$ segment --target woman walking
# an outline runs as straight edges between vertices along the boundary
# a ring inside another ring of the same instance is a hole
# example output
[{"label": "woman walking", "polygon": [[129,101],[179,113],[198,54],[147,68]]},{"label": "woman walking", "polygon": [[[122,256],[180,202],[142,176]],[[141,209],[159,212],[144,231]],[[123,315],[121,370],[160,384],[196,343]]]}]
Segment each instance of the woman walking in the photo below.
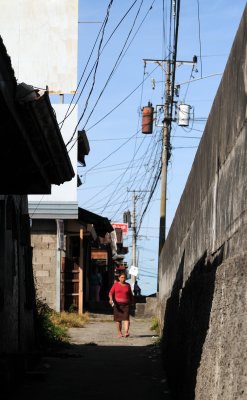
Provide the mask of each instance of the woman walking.
[{"label": "woman walking", "polygon": [[[116,323],[117,329],[117,333],[118,337],[124,337],[122,336],[129,337],[130,317],[130,307],[133,302],[134,297],[133,296],[130,284],[126,282],[126,276],[125,272],[121,272],[119,276],[119,281],[114,283],[109,292],[109,303],[113,306],[113,310],[114,320]],[[124,334],[123,336],[122,329],[122,321],[124,324]]]}]

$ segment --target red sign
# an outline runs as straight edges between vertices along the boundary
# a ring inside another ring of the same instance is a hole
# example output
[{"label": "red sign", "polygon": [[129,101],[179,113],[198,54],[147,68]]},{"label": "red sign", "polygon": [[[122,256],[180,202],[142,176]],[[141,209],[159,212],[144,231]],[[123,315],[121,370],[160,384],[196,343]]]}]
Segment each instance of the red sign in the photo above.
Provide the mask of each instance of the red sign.
[{"label": "red sign", "polygon": [[111,224],[114,229],[117,228],[121,228],[123,233],[126,234],[128,233],[128,224],[126,223],[111,223]]}]

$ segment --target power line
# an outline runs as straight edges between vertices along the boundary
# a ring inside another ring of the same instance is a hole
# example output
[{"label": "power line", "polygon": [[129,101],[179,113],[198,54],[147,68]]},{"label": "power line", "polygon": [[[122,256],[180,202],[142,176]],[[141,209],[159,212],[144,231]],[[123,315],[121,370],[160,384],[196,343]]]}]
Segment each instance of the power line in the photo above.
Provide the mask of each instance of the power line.
[{"label": "power line", "polygon": [[[105,89],[108,83],[111,78],[113,73],[117,67],[120,63],[123,57],[119,59],[123,51],[128,39],[130,34],[131,34],[132,28],[131,30],[126,41],[124,46],[121,51],[120,55],[109,77],[96,102],[89,115],[83,128],[84,129],[97,104]],[[96,69],[98,63],[99,57],[110,39],[127,15],[133,7],[137,1],[138,0],[135,0],[131,6],[122,18],[105,44],[102,49],[102,51],[98,51],[98,57],[88,77],[88,79],[91,74],[93,69]],[[68,143],[67,142],[67,146],[72,140],[76,132],[78,126],[84,115],[87,108],[88,102],[88,100],[92,92],[93,87],[92,87],[84,108],[84,110],[80,118],[79,119],[74,131],[72,137]],[[141,3],[135,19],[136,20],[143,2],[142,0]],[[82,93],[82,91],[84,89],[85,85],[84,85],[83,89],[82,89],[76,103],[77,103]],[[153,5],[156,0],[153,0],[152,5]],[[153,6],[151,6],[148,11],[149,12],[152,7]],[[105,26],[105,22],[103,32],[104,34]],[[143,22],[146,17],[145,15],[145,17],[141,24],[143,23]],[[139,30],[141,25],[138,27],[138,31]],[[134,20],[133,27],[135,23],[135,21]],[[108,17],[107,19],[106,23],[108,21]],[[91,86],[94,86],[94,82],[93,85]],[[67,116],[68,117],[69,113]]]}]

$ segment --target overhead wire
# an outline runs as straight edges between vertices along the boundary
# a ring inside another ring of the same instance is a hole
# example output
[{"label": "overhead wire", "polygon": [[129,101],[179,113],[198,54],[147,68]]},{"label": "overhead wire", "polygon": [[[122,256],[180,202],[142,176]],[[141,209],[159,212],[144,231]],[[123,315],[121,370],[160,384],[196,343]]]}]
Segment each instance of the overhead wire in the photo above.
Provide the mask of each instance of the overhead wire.
[{"label": "overhead wire", "polygon": [[[103,142],[108,141],[112,141],[125,140],[129,138],[125,137],[120,137],[118,138],[105,138],[95,139],[91,139],[90,142],[97,142],[101,141]],[[177,135],[175,136],[171,135],[171,137],[180,138],[197,139],[201,139],[197,136],[185,136]],[[137,137],[134,139],[143,139],[143,137]],[[203,132],[203,131],[195,129],[193,129],[193,130],[201,132]]]},{"label": "overhead wire", "polygon": [[[136,156],[139,151],[139,150],[144,142],[144,139],[141,144],[140,144],[135,152],[129,165],[133,162],[135,156]],[[145,158],[142,158],[141,161],[141,165],[138,166],[138,172],[141,171],[141,166],[143,163],[143,159]],[[138,175],[139,174],[135,174],[135,176],[133,178],[134,182],[137,179]],[[130,188],[133,186],[133,181],[132,184],[131,183]],[[121,207],[119,207],[117,211],[117,212],[119,211]],[[128,167],[125,172],[126,174],[128,170]],[[131,180],[131,173],[130,176],[129,180]],[[124,204],[125,200],[125,198],[122,203]],[[113,218],[116,216],[114,215],[111,217]],[[145,153],[145,157],[146,155],[148,153]],[[119,181],[119,185],[120,183],[122,181]],[[117,188],[119,186],[118,184]],[[144,175],[146,175],[145,173]]]},{"label": "overhead wire", "polygon": [[[121,105],[129,98],[131,97],[131,95],[135,93],[139,88],[142,84],[142,82],[136,86],[127,96],[125,96],[123,100],[114,107],[106,114],[95,123],[91,126],[88,129],[87,127],[87,132],[94,127],[104,120],[107,117]],[[74,143],[68,151],[69,152],[71,151],[77,141],[77,138],[75,138]],[[157,65],[145,79],[146,80],[158,67]],[[73,134],[73,138],[74,136],[75,131]]]},{"label": "overhead wire", "polygon": [[[61,130],[63,126],[65,121],[70,115],[72,113],[78,102],[82,93],[82,90],[76,101],[74,104],[73,103],[75,97],[80,86],[81,82],[83,78],[92,56],[97,43],[101,32],[104,26],[104,23],[106,19],[106,16],[97,35],[97,36],[92,48],[89,56],[85,66],[78,83],[74,94],[73,95],[68,108],[62,121],[59,124]],[[88,80],[90,76],[93,68],[88,76]],[[70,109],[72,105],[72,103],[74,105],[73,106],[70,112]]]},{"label": "overhead wire", "polygon": [[[144,201],[141,208],[141,211],[143,207],[143,210],[140,218],[138,224],[137,231],[137,235],[139,234],[142,224],[145,215],[147,211],[157,187],[158,182],[160,178],[161,174],[162,165],[161,160],[162,149],[161,147],[159,158],[158,156],[159,163],[157,163],[157,169],[155,174],[154,175],[153,181],[151,186],[149,195],[146,203],[144,207]],[[165,13],[165,9],[164,0],[163,0],[162,7],[163,17],[162,15],[163,27],[163,42],[162,40],[163,48],[163,52],[165,52],[165,44],[167,39],[166,36],[165,23],[165,19],[167,19],[167,10]],[[164,54],[162,58],[163,59],[168,59],[169,56],[171,52],[171,26],[172,26],[171,22],[172,14],[171,9],[172,11],[172,6],[171,4],[170,10],[170,14],[169,35],[169,40],[168,55]],[[163,67],[162,69],[162,74],[163,72]],[[163,87],[163,91],[164,93],[164,89]],[[162,143],[162,139],[161,142],[159,143]],[[161,80],[164,81],[164,79]],[[145,199],[146,195],[144,198]]]},{"label": "overhead wire", "polygon": [[200,57],[201,72],[200,70],[201,74],[201,79],[202,77],[202,51],[201,36],[200,19],[200,11],[199,0],[197,0],[197,9],[198,25],[198,30],[199,46],[199,50],[200,54],[199,59]]},{"label": "overhead wire", "polygon": [[[148,208],[150,202],[157,186],[159,179],[161,175],[161,164],[160,167],[158,173],[157,173],[155,181],[153,182],[152,189],[148,198],[148,200],[145,207],[140,219],[139,224],[137,231],[137,235],[138,235],[142,224],[143,219]],[[161,161],[159,161],[160,165],[161,163]]]},{"label": "overhead wire", "polygon": [[[114,153],[122,147],[123,146],[120,146],[113,152],[98,163],[95,165],[90,169],[85,173],[87,174],[88,172],[93,170],[95,166],[99,165],[108,158]],[[129,139],[124,143],[127,143],[134,135]],[[96,198],[94,197],[98,195],[97,194],[92,197],[92,199],[94,199]],[[102,190],[101,190],[97,193],[100,194],[102,193]],[[115,180],[114,181],[118,179],[119,179],[119,175]],[[90,201],[91,199],[87,200]],[[128,170],[128,168],[125,169]],[[107,185],[106,189],[108,187]],[[141,157],[140,159],[142,159]],[[140,149],[140,146],[139,147]],[[138,168],[139,170],[139,167]],[[120,178],[121,180],[121,177]]]},{"label": "overhead wire", "polygon": [[[138,167],[139,169],[140,172],[142,167],[142,166],[146,164],[149,165],[150,163],[151,157],[152,155],[155,159],[154,155],[155,153],[154,151],[156,144],[154,139],[152,137],[152,142],[151,140],[152,146],[148,146],[148,151],[145,150],[144,156],[141,161]],[[132,189],[134,185],[134,184],[137,180],[138,176],[138,174],[135,174],[135,175],[131,184],[130,186],[129,184],[129,189]],[[148,176],[146,172],[145,171],[144,178],[147,179]],[[138,151],[136,151],[135,155],[137,155]],[[149,154],[150,152],[150,156],[149,158]],[[130,174],[130,178],[131,180],[131,176]],[[143,181],[144,183],[145,181],[145,180]],[[145,135],[144,136],[145,138]],[[140,149],[140,146],[139,147]],[[152,171],[151,172],[152,174]]]},{"label": "overhead wire", "polygon": [[[104,169],[108,169],[106,168],[112,169],[112,167],[119,166],[124,164],[128,164],[130,162],[126,161],[124,162],[115,164],[111,164],[103,167],[98,168],[94,168],[94,172],[91,172],[91,174],[95,172],[96,171],[100,171]],[[135,160],[138,161],[140,161],[140,159]]]},{"label": "overhead wire", "polygon": [[[152,179],[151,178],[152,175],[150,175],[149,178],[149,184],[147,180],[146,182],[146,186],[145,187],[147,188]],[[95,164],[98,165],[102,163],[102,162],[106,160],[105,159],[109,157],[108,155],[107,157],[100,161],[100,163]],[[153,188],[156,182],[156,180],[154,180],[153,183],[152,188]],[[95,124],[89,128],[90,129],[92,129],[93,126],[95,126]],[[137,177],[134,177],[134,181],[135,181]],[[108,203],[108,206],[112,205],[112,204]],[[97,122],[97,123],[101,122],[102,118],[101,120]],[[157,65],[155,69],[154,67],[154,70],[158,67]],[[144,164],[144,162],[143,162],[140,164]],[[135,156],[137,155],[134,152]],[[116,204],[116,200],[115,199],[115,204]],[[123,178],[124,177],[122,177],[121,182]],[[119,210],[118,208],[117,213]],[[92,170],[92,169],[93,168],[89,169]],[[120,185],[120,183],[117,184]],[[149,201],[150,203],[150,198]],[[114,205],[114,202],[112,202],[113,203]],[[140,86],[139,84],[138,86]],[[147,80],[147,77],[146,78]],[[143,82],[142,83],[143,85]],[[109,116],[109,113],[108,114]],[[136,140],[136,137],[135,138]],[[157,177],[156,178],[157,180]],[[106,206],[107,208],[107,205]]]},{"label": "overhead wire", "polygon": [[[135,17],[130,30],[129,32],[122,48],[119,55],[118,56],[108,78],[95,103],[86,120],[84,124],[83,129],[85,129],[89,120],[95,109],[104,91],[112,77],[117,67],[119,66],[120,62],[119,62],[126,46],[130,36],[133,30],[137,19],[141,9],[143,2],[143,0],[142,0],[138,9]],[[78,122],[78,124],[79,124],[83,116],[81,116]]]},{"label": "overhead wire", "polygon": [[[96,39],[92,49],[90,55],[80,79],[76,91],[77,92],[83,77],[92,55],[95,48],[101,32],[104,26],[105,26],[106,18],[108,21],[107,15],[106,13],[106,16],[103,22]],[[97,61],[97,58],[90,71],[82,89],[81,90],[79,95],[70,112],[67,112],[70,110],[67,110],[66,114],[63,120],[60,124],[63,124],[66,118],[70,117],[69,116],[72,112],[79,100],[85,87],[87,82],[90,77],[95,66]],[[101,55],[107,45],[121,24],[133,7],[137,1],[137,0],[134,1],[134,2],[121,19],[111,34],[102,48],[102,50],[99,55]],[[69,108],[70,108],[72,103],[75,96],[76,95],[74,95],[70,103]],[[108,6],[109,7],[111,1]]]},{"label": "overhead wire", "polygon": [[[157,160],[160,160],[162,151],[161,141],[159,141],[158,143],[157,141],[156,152],[154,152],[155,149],[152,150],[152,154],[154,154],[154,164],[151,169],[151,173],[148,179],[147,178],[146,186],[144,186],[143,190],[144,194],[143,195],[143,199],[142,204],[140,208],[140,213],[144,205],[144,201],[147,196],[148,198],[148,193],[151,192],[152,192],[152,183],[156,176],[156,172],[157,168],[159,171],[160,167],[159,163],[157,163]],[[150,161],[148,162],[151,162],[151,158]],[[156,170],[155,168],[156,166]]]},{"label": "overhead wire", "polygon": [[137,132],[135,133],[131,136],[123,143],[115,149],[100,161],[98,162],[86,171],[86,174],[94,169],[94,168],[102,163],[109,158],[114,154],[120,149],[124,146],[137,134],[139,133]]},{"label": "overhead wire", "polygon": [[[77,129],[81,121],[85,114],[87,107],[88,103],[88,99],[87,98],[86,104],[84,108],[84,110],[77,123],[71,138],[67,144],[66,143],[66,147],[72,140],[75,135]],[[87,123],[94,110],[99,99],[102,95],[110,79],[111,78],[109,78],[98,99],[95,105],[91,111],[89,116],[86,122]],[[137,1],[138,0],[135,0],[132,5],[128,10],[117,26],[118,27],[123,20],[127,15],[133,7]],[[98,54],[100,56],[105,46],[108,42],[112,35],[111,35],[107,42],[106,43],[103,47],[101,53],[99,50]],[[137,16],[139,13],[140,7],[142,6],[143,0],[141,0],[141,4],[138,11]],[[117,67],[121,61],[121,58],[118,63],[114,66]],[[93,87],[92,89],[91,87],[90,94],[91,95]],[[152,7],[150,7],[148,11],[149,12]],[[96,61],[96,65],[98,62],[98,58]],[[152,5],[155,1],[157,0],[153,0]],[[118,28],[115,28],[114,33],[115,31]],[[96,68],[94,63],[93,69],[94,67]],[[115,69],[111,72],[113,73]],[[84,126],[83,130],[85,128],[85,124]],[[93,70],[91,70],[90,75],[92,71]],[[83,90],[85,86],[86,85],[84,85]],[[83,91],[81,91],[80,96],[82,92]],[[138,30],[140,28],[139,26]],[[71,150],[70,148],[69,152]]]},{"label": "overhead wire", "polygon": [[90,90],[86,100],[84,110],[81,116],[78,121],[73,133],[72,136],[68,142],[67,141],[66,147],[70,144],[76,132],[76,130],[80,122],[80,121],[84,115],[87,108],[88,103],[94,88],[95,83],[96,79],[96,75],[99,63],[100,55],[100,50],[103,43],[104,36],[107,23],[108,23],[109,18],[109,14],[111,6],[112,6],[113,0],[110,0],[107,10],[106,17],[103,24],[103,27],[99,44],[97,54],[98,54],[95,65],[94,64],[93,82]]},{"label": "overhead wire", "polygon": [[174,90],[175,84],[176,68],[177,54],[178,34],[179,27],[180,7],[180,0],[177,0],[176,3],[175,23],[174,24],[174,36],[173,55],[173,59],[172,66],[173,64],[172,73],[171,83],[172,82],[171,86],[171,90],[170,109],[170,115],[172,116],[173,111],[174,99]]},{"label": "overhead wire", "polygon": [[[108,201],[105,205],[102,211],[100,212],[104,212],[104,211],[109,204],[110,200],[112,200],[112,198],[113,194],[117,192],[117,189],[121,182],[124,176],[128,170],[128,167],[125,172],[122,174],[117,186],[115,188],[113,193],[109,196],[109,200]],[[134,159],[134,157],[133,157],[128,166],[129,168],[132,163],[133,163]],[[123,202],[124,204],[126,199],[124,197]],[[88,171],[92,170],[95,166],[88,170]],[[135,180],[137,179],[137,175],[135,175]],[[118,212],[121,207],[122,206],[120,206],[117,211]],[[144,80],[143,78],[142,82],[142,84]],[[155,70],[157,67],[153,69]],[[143,164],[143,160],[142,158],[142,162]],[[141,146],[140,144],[139,149]],[[100,162],[104,161],[105,159]],[[114,218],[114,216],[111,217]],[[140,171],[140,166],[139,169]],[[95,165],[98,165],[99,163],[98,164]],[[143,140],[142,141],[143,143]],[[95,196],[94,197],[95,199]]]},{"label": "overhead wire", "polygon": [[[94,196],[90,199],[90,203],[90,207],[93,208],[95,204],[98,205],[103,202],[104,199],[108,199],[108,195],[109,197],[108,193],[105,197],[98,199],[94,198],[96,197]],[[116,200],[118,200],[120,197],[121,199],[124,197],[121,197],[126,195],[126,191],[125,190],[123,195],[122,192],[118,192],[118,197],[119,198],[115,199],[113,203],[110,204],[110,206],[115,205]],[[138,181],[137,182],[137,183],[141,183],[143,181],[143,177],[146,175],[144,174],[140,176]],[[106,188],[101,191],[101,192],[97,193],[97,195],[102,193],[105,189],[106,189],[111,185],[108,185],[103,188]],[[123,183],[127,185],[129,184],[127,183],[132,183],[129,180]],[[101,210],[102,206],[103,205],[101,205],[97,207],[97,210]],[[112,219],[116,216],[111,215],[110,219]],[[92,200],[95,200],[95,203],[92,202]],[[121,205],[123,203],[122,199],[121,201]],[[86,205],[89,201],[89,200],[87,200]],[[118,177],[115,180],[120,178]],[[120,204],[119,202],[118,204]],[[107,211],[109,211],[108,209]]]},{"label": "overhead wire", "polygon": [[[122,197],[122,202],[124,205],[126,198],[125,199],[124,195],[120,194],[123,192],[120,192],[115,188],[111,196],[110,197],[111,203],[108,204],[108,206],[112,206],[116,200],[113,201],[113,197],[111,197],[116,193],[118,197]],[[138,174],[139,176],[141,171],[140,166],[136,166],[137,172],[133,178],[134,181],[137,181],[138,176]],[[147,174],[146,175],[146,171],[144,171],[141,177],[140,181],[143,182],[143,178],[145,178]],[[127,182],[126,180],[126,183],[131,184],[129,186],[133,184],[133,182],[132,184],[129,178]],[[120,176],[120,180],[123,175],[127,174],[125,172]],[[115,215],[113,215],[112,214],[111,219],[114,219]],[[145,157],[145,152],[144,155]],[[119,211],[118,209],[117,211]],[[126,170],[127,172],[127,169]],[[100,192],[99,193],[100,195]],[[101,202],[102,204],[102,201]]]},{"label": "overhead wire", "polygon": [[[140,100],[139,106],[140,108],[141,109],[143,97],[144,81],[146,67],[146,63],[144,63],[143,70],[143,76],[141,89]],[[139,128],[140,118],[140,114],[139,112],[137,123],[137,130],[141,129]],[[134,154],[135,152],[137,142],[137,138],[135,141],[134,148]],[[132,172],[131,170],[130,176],[131,176]]]}]

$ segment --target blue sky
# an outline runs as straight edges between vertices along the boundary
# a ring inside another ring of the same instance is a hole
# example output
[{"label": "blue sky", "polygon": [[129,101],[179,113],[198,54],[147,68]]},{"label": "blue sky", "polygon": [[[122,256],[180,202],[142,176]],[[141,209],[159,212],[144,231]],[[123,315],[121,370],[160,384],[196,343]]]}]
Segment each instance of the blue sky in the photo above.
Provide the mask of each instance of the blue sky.
[{"label": "blue sky", "polygon": [[[123,222],[123,212],[128,210],[133,211],[132,194],[135,189],[137,197],[136,202],[137,226],[142,221],[141,226],[138,230],[137,251],[139,273],[138,280],[144,294],[148,295],[156,292],[157,282],[160,199],[160,180],[157,180],[161,150],[161,126],[154,127],[152,136],[141,134],[141,109],[150,101],[155,108],[164,103],[164,70],[156,63],[144,63],[144,59],[164,59],[169,57],[169,2],[164,0],[116,0],[112,2],[105,30],[100,32],[110,0],[79,0],[78,84],[78,93],[75,97],[79,105],[79,129],[85,129],[90,143],[90,152],[86,159],[86,167],[78,167],[78,173],[83,184],[78,188],[78,198],[79,206],[108,218],[113,222]],[[177,66],[175,84],[180,84],[178,102],[182,101],[191,106],[191,124],[186,128],[179,127],[175,121],[172,125],[171,138],[172,151],[168,167],[167,184],[167,234],[171,224],[188,176],[214,98],[234,39],[245,5],[245,0],[236,0],[235,2],[198,0],[181,0],[178,40],[177,60],[192,61],[194,55],[198,56],[198,63],[192,72],[192,64]],[[129,247],[129,254],[124,258],[131,266],[132,242],[132,229],[124,238],[124,245]],[[152,199],[147,200],[153,190]],[[66,100],[70,101],[71,97],[66,95]],[[189,84],[184,82],[194,80]]]}]

